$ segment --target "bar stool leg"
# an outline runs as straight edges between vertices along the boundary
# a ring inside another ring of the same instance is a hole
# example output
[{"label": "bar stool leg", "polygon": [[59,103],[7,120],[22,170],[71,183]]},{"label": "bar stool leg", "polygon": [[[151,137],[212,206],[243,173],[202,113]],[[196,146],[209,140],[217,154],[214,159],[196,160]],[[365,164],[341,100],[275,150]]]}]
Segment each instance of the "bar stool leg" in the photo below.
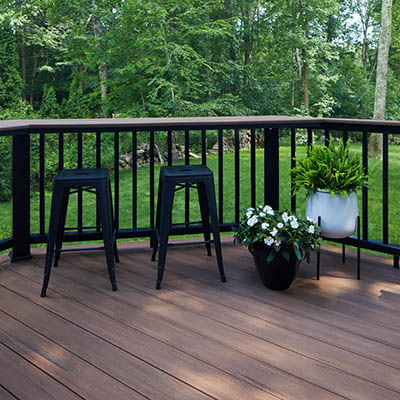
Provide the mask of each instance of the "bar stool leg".
[{"label": "bar stool leg", "polygon": [[215,193],[214,184],[213,178],[209,179],[209,177],[206,181],[206,191],[208,206],[210,212],[211,222],[211,227],[213,235],[216,254],[217,261],[220,275],[222,282],[226,282],[226,279],[223,267],[222,256],[221,244],[218,223],[218,219],[217,214]]},{"label": "bar stool leg", "polygon": [[55,183],[53,192],[51,209],[49,230],[48,235],[48,241],[47,245],[45,266],[43,283],[41,293],[41,297],[45,297],[50,277],[52,265],[55,242],[56,242],[56,237],[58,230],[58,226],[60,222],[60,216],[61,212],[64,189],[63,185],[59,183]]},{"label": "bar stool leg", "polygon": [[209,243],[210,239],[210,230],[209,215],[209,211],[207,203],[207,199],[205,191],[205,187],[204,183],[198,183],[197,186],[198,196],[201,214],[201,217],[204,234],[204,239],[206,242],[206,247],[208,256],[212,256],[211,249],[211,244]]},{"label": "bar stool leg", "polygon": [[164,271],[165,265],[168,242],[169,227],[172,215],[172,210],[174,198],[174,191],[175,184],[168,182],[164,182],[162,187],[162,191],[161,195],[160,202],[162,202],[162,207],[160,207],[160,231],[159,246],[158,267],[156,289],[160,289]]},{"label": "bar stool leg", "polygon": [[115,240],[115,236],[112,221],[112,212],[111,208],[110,199],[109,188],[108,183],[100,183],[97,188],[97,194],[99,202],[99,207],[100,219],[102,227],[102,231],[105,251],[107,262],[108,271],[113,291],[117,290],[116,278],[115,275],[114,252]]},{"label": "bar stool leg", "polygon": [[160,232],[160,219],[162,192],[162,181],[161,176],[159,180],[158,191],[157,203],[156,218],[156,230],[153,237],[153,241],[152,243],[153,247],[152,256],[151,260],[154,261],[156,260],[156,255],[158,250],[159,242],[158,233],[156,232]]},{"label": "bar stool leg", "polygon": [[111,211],[112,225],[113,232],[114,234],[114,243],[113,247],[115,263],[120,261],[118,253],[116,237],[116,231],[114,214],[113,205],[111,187],[111,185],[110,180],[108,184],[109,199]]},{"label": "bar stool leg", "polygon": [[59,250],[61,250],[63,241],[66,218],[67,213],[69,196],[70,192],[70,188],[65,188],[64,190],[62,203],[60,220],[58,228],[56,242],[54,258],[54,267],[57,267],[61,254]]}]

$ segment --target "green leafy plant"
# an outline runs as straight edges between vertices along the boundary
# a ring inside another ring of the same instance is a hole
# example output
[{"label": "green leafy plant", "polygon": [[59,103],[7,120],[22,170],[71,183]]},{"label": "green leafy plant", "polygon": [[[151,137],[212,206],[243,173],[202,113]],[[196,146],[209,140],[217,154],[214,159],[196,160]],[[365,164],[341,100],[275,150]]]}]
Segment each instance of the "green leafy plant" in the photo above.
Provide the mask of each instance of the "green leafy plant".
[{"label": "green leafy plant", "polygon": [[328,192],[335,196],[338,194],[344,196],[360,187],[367,185],[367,177],[362,166],[360,155],[351,155],[349,151],[349,145],[340,140],[337,146],[332,141],[326,146],[318,146],[308,147],[307,156],[304,160],[299,160],[297,166],[291,170],[291,177],[293,185],[293,195],[300,189],[304,188],[308,191],[323,190]]},{"label": "green leafy plant", "polygon": [[320,229],[312,219],[301,216],[285,211],[274,211],[269,205],[263,206],[259,205],[257,209],[249,208],[236,229],[234,239],[238,243],[245,244],[251,253],[258,248],[265,248],[270,250],[269,254],[266,260],[269,264],[274,259],[276,255],[281,254],[284,259],[288,262],[294,256],[300,261],[306,258],[309,262],[311,250],[315,249],[319,252],[320,242]]}]

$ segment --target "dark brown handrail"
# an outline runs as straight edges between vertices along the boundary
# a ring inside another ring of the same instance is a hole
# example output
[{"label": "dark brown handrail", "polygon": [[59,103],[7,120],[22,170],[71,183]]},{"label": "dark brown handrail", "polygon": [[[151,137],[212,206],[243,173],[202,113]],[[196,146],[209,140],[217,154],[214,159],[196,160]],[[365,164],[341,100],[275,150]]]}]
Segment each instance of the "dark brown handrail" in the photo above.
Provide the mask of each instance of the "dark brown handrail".
[{"label": "dark brown handrail", "polygon": [[312,127],[318,129],[347,129],[353,131],[357,130],[373,132],[377,132],[388,131],[396,133],[400,133],[400,121],[376,120],[368,120],[350,119],[277,116],[228,116],[226,117],[193,117],[171,118],[123,118],[105,119],[101,118],[97,119],[58,119],[36,120],[18,120],[0,121],[0,134],[5,134],[23,133],[28,130],[36,131],[41,130],[50,131],[54,129],[71,130],[83,130],[100,128],[113,130],[118,129],[123,130],[127,129],[162,130],[173,128],[177,129],[182,128],[212,128],[224,127],[225,129],[232,128],[265,126],[276,127]]}]

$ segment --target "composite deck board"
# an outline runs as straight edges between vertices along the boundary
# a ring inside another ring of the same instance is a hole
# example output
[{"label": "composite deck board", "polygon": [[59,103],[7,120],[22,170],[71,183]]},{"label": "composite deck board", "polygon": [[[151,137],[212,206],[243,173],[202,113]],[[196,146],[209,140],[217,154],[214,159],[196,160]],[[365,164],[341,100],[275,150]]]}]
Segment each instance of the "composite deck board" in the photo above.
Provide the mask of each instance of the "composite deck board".
[{"label": "composite deck board", "polygon": [[[77,279],[73,282],[63,278],[59,273],[53,282],[53,288],[66,295],[69,293],[84,304],[91,299],[96,298],[101,306],[92,305],[97,311],[102,312],[110,317],[150,335],[155,338],[200,360],[215,366],[268,392],[281,397],[295,399],[300,390],[309,398],[315,397],[322,398],[338,398],[329,393],[296,377],[281,371],[238,351],[233,345],[214,341],[215,334],[210,337],[194,332],[187,323],[183,324],[176,321],[169,323],[154,314],[136,309],[132,314],[132,308],[139,304],[151,304],[152,311],[156,306],[161,312],[161,316],[172,312],[173,305],[163,302],[160,310],[160,301],[136,290],[123,290],[131,305],[123,301],[116,301],[109,297],[109,290],[104,290],[104,294],[80,286]],[[63,266],[63,273],[68,274],[67,270],[74,276],[78,276],[84,281],[88,281],[88,275],[84,273],[78,275],[77,267],[70,263]],[[226,333],[226,329],[209,320],[206,323],[210,332],[223,329],[218,335]],[[105,280],[101,275],[96,278],[91,273],[90,284],[96,286],[96,281],[100,282]],[[197,326],[202,323],[200,316],[196,316],[190,321],[192,325],[197,322]],[[258,339],[249,337],[252,342]],[[181,315],[182,320],[186,318]]]},{"label": "composite deck board", "polygon": [[0,344],[0,375],[1,385],[5,388],[17,398],[22,400],[39,399],[45,400],[50,399],[71,400],[82,399],[77,395],[74,392],[61,384],[32,364],[1,343]]},{"label": "composite deck board", "polygon": [[[297,279],[291,290],[283,294],[275,291],[269,291],[266,297],[265,290],[259,282],[255,273],[251,274],[243,273],[238,266],[237,259],[232,260],[235,262],[236,268],[231,267],[231,270],[227,270],[231,284],[226,285],[215,280],[212,276],[209,262],[199,263],[193,256],[189,257],[186,255],[171,252],[170,260],[172,269],[180,275],[191,278],[220,290],[226,290],[244,297],[250,298],[264,304],[270,304],[275,307],[302,315],[308,318],[320,321],[328,325],[338,327],[361,336],[363,336],[384,343],[400,349],[400,332],[382,325],[370,322],[364,317],[361,319],[354,315],[348,315],[345,309],[338,313],[334,307],[329,308],[324,305],[308,301],[306,293],[301,289],[302,279]],[[398,271],[393,269],[394,273],[393,280],[399,282]],[[251,259],[247,266],[251,267]],[[249,282],[251,282],[251,290],[249,290]],[[309,274],[308,279],[313,279]],[[305,266],[306,272],[309,266]],[[336,262],[341,262],[339,258]],[[340,303],[340,293],[338,296]],[[167,276],[167,268],[165,274]],[[347,277],[344,279],[351,279]]]},{"label": "composite deck board", "polygon": [[0,388],[0,399],[5,400],[14,400],[19,399],[13,395],[2,387],[1,385]]},{"label": "composite deck board", "polygon": [[[254,399],[267,399],[275,397],[266,392],[213,366],[191,356],[186,353],[153,338],[139,331],[81,304],[50,290],[47,299],[41,299],[38,295],[41,285],[17,275],[17,279],[7,279],[5,283],[13,287],[15,291],[20,291],[29,300],[13,298],[7,306],[20,302],[25,304],[20,306],[15,314],[18,319],[24,319],[24,323],[34,326],[34,329],[53,338],[62,333],[61,341],[68,341],[69,346],[76,346],[82,357],[86,358],[90,357],[99,358],[98,349],[107,347],[100,342],[89,349],[85,344],[92,339],[79,336],[84,332],[74,332],[66,327],[62,330],[60,322],[65,320],[71,324],[78,325],[81,329],[91,332],[90,336],[102,338],[107,342],[115,345],[116,349],[109,349],[109,354],[101,353],[103,368],[113,361],[124,369],[128,373],[132,375],[136,374],[137,367],[131,366],[129,360],[123,360],[122,351],[118,352],[118,348],[148,363],[172,376],[178,376],[180,380],[214,397],[224,399],[242,399],[247,395]],[[55,314],[58,321],[47,316],[49,323],[44,328],[43,321],[37,317],[39,305]],[[163,389],[162,380],[157,381],[150,370],[142,378],[154,381],[159,389]],[[176,393],[169,393],[170,398],[176,398]],[[186,393],[179,398],[189,398]],[[191,396],[202,396],[199,392]],[[97,297],[92,297],[93,302],[97,301]],[[76,344],[80,341],[81,347]],[[1,279],[3,285],[5,279]],[[72,332],[75,333],[72,339]]]},{"label": "composite deck board", "polygon": [[[343,350],[340,346],[320,341],[296,332],[259,319],[245,313],[239,313],[225,306],[204,299],[196,300],[196,295],[186,296],[179,295],[179,290],[174,286],[174,291],[170,292],[169,301],[176,303],[168,306],[168,313],[165,312],[165,302],[160,299],[148,299],[136,291],[130,290],[126,293],[121,292],[116,296],[123,302],[150,312],[174,324],[178,324],[189,330],[194,330],[209,338],[217,341],[262,361],[272,365],[274,353],[276,357],[275,367],[283,369],[281,363],[282,356],[289,365],[283,365],[287,372],[296,371],[297,366],[288,350],[334,366],[347,372],[381,384],[397,391],[400,391],[400,384],[391,378],[399,373],[398,367],[390,367],[367,357],[358,355],[355,348],[351,351]],[[128,276],[131,265],[127,267],[125,262],[121,262],[119,270],[120,278],[125,282],[134,282],[133,278]],[[77,272],[72,268],[65,268],[64,274],[73,276]],[[98,282],[91,280],[91,286],[100,284],[103,277],[99,276]],[[376,346],[370,356],[374,357],[375,352],[381,350],[381,346]],[[245,336],[239,337],[238,330],[254,337]],[[147,289],[148,295],[153,295],[155,290]],[[268,345],[259,339],[276,345],[264,348]],[[99,270],[96,265],[92,265],[93,271]],[[386,349],[388,354],[393,352],[392,348]],[[396,359],[400,364],[400,351]],[[328,372],[324,367],[324,380]],[[85,268],[89,267],[91,263],[85,263]],[[129,288],[135,288],[134,284],[129,284]],[[162,295],[163,291],[154,293]],[[247,348],[249,341],[251,346]]]},{"label": "composite deck board", "polygon": [[[11,355],[4,364],[1,360],[0,389],[9,397],[36,399],[49,398],[96,398],[207,399],[251,399],[400,399],[400,331],[398,306],[400,302],[400,273],[379,257],[362,254],[362,278],[360,282],[354,279],[355,257],[350,251],[345,265],[332,247],[322,253],[322,274],[320,282],[315,280],[315,263],[304,265],[292,287],[284,293],[270,291],[260,284],[248,252],[242,248],[232,246],[230,239],[224,239],[223,254],[228,283],[219,282],[215,257],[207,257],[204,246],[169,248],[162,290],[155,291],[156,264],[150,261],[151,252],[147,243],[120,244],[120,262],[117,266],[118,292],[112,292],[106,271],[104,253],[63,254],[59,267],[53,270],[47,298],[39,298],[44,263],[43,250],[34,250],[33,260],[7,265],[0,269],[0,350]],[[34,391],[25,394],[24,375],[37,376]]]},{"label": "composite deck board", "polygon": [[1,342],[28,361],[37,366],[47,374],[68,387],[74,388],[75,393],[84,398],[109,400],[113,397],[121,398],[144,399],[144,398],[131,390],[113,377],[102,372],[91,364],[52,341],[37,333],[32,329],[5,314],[1,312],[0,338]]}]

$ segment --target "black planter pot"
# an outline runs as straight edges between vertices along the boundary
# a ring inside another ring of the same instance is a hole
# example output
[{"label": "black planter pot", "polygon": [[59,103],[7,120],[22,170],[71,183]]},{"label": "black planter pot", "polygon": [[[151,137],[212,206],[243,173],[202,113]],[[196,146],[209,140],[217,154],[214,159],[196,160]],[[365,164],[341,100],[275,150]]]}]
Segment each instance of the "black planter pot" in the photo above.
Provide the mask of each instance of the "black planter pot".
[{"label": "black planter pot", "polygon": [[285,290],[289,288],[295,278],[301,262],[293,255],[288,263],[280,254],[276,255],[274,259],[269,263],[265,262],[268,256],[270,251],[268,248],[256,248],[252,253],[257,271],[263,283],[267,288],[275,290]]}]

